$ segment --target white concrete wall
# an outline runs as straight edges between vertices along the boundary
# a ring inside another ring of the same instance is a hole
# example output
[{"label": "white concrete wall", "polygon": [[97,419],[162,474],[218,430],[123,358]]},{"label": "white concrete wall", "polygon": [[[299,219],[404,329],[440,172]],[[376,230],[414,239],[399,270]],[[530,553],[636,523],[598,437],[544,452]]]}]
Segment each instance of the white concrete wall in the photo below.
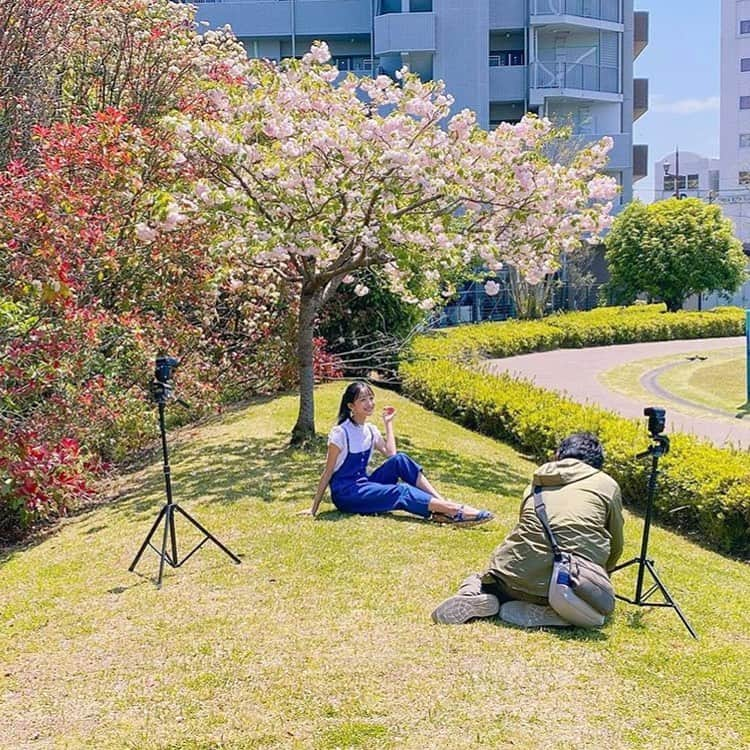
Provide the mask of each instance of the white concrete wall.
[{"label": "white concrete wall", "polygon": [[436,15],[436,51],[434,59],[434,78],[444,80],[448,90],[455,99],[454,113],[466,108],[475,110],[479,124],[486,129],[489,125],[489,0],[433,0],[433,9]]}]

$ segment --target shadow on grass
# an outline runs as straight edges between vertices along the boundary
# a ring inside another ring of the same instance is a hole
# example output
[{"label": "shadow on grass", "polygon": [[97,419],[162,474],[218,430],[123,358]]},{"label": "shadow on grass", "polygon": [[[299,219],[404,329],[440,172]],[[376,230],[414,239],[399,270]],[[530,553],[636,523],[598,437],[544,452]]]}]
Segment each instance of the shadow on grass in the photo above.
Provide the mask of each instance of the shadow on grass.
[{"label": "shadow on grass", "polygon": [[606,630],[580,628],[571,626],[567,627],[525,628],[508,623],[497,617],[492,619],[492,624],[497,627],[508,628],[518,631],[536,631],[541,629],[557,636],[560,640],[582,642],[599,642],[608,640],[609,636]]},{"label": "shadow on grass", "polygon": [[[289,433],[279,431],[269,438],[251,438],[230,441],[215,445],[191,439],[184,433],[169,445],[170,473],[174,502],[187,505],[196,501],[231,506],[241,502],[258,501],[265,503],[297,503],[302,507],[311,502],[325,461],[326,439],[320,435],[303,449],[289,446]],[[507,464],[467,457],[459,452],[416,447],[408,438],[401,437],[398,445],[424,466],[425,474],[439,487],[445,483],[459,486],[461,499],[472,502],[472,494],[489,493],[498,496],[518,497],[528,478]],[[73,512],[67,522],[81,522],[105,506],[114,510],[115,516],[142,516],[156,513],[167,500],[161,454],[152,453],[152,464],[123,475],[124,489],[107,502],[98,502]],[[25,549],[37,546],[56,534],[59,525],[18,545],[0,548],[0,566]],[[319,514],[321,520],[333,522],[345,519],[346,515],[332,509]],[[96,523],[82,533],[92,536],[106,530],[109,524],[97,518]],[[424,523],[421,518],[404,514],[385,514],[398,522]],[[245,408],[237,408],[229,419],[242,417]]]},{"label": "shadow on grass", "polygon": [[[196,500],[231,505],[248,500],[259,500],[266,503],[294,501],[303,504],[310,502],[324,465],[326,445],[324,440],[317,440],[303,449],[289,446],[287,432],[279,432],[270,438],[251,438],[222,443],[219,447],[183,441],[170,456],[172,489],[175,501]],[[469,492],[518,493],[518,486],[527,480],[507,465],[466,457],[454,452],[443,450],[422,449],[411,454],[425,467],[425,473],[434,483],[447,482],[463,487]],[[118,507],[137,514],[154,509],[154,496],[165,496],[163,472],[157,472],[154,467],[137,487],[130,487],[117,502]],[[343,515],[331,510],[330,516],[324,520],[338,520]],[[408,451],[412,445],[409,440],[401,439],[401,446]]]},{"label": "shadow on grass", "polygon": [[520,503],[520,494],[530,479],[530,475],[522,474],[505,463],[492,462],[484,459],[468,458],[458,453],[446,450],[421,448],[417,450],[412,450],[413,443],[407,438],[399,438],[399,448],[407,452],[422,465],[425,475],[435,484],[446,482],[477,492],[517,496]]},{"label": "shadow on grass", "polygon": [[[359,514],[373,517],[386,518],[397,522],[418,523],[425,523],[427,520],[419,516],[400,512],[382,512],[384,513],[363,514]],[[335,522],[344,520],[353,515],[335,510],[320,511],[316,516],[316,521]]]},{"label": "shadow on grass", "polygon": [[[182,436],[169,447],[171,484],[175,502],[186,505],[198,501],[233,506],[240,502],[255,501],[266,503],[294,502],[304,506],[310,503],[325,461],[326,440],[321,436],[303,449],[290,446],[288,432],[278,432],[269,438],[250,438],[225,442],[220,445],[208,444]],[[465,456],[449,450],[415,449],[409,438],[400,438],[400,446],[424,466],[426,475],[438,486],[448,482],[462,488],[460,494],[470,503],[475,492],[517,496],[527,479],[508,465]],[[115,515],[138,516],[156,513],[166,500],[165,482],[160,455],[153,454],[153,465],[124,477],[125,489],[105,505],[115,510]],[[0,566],[23,549],[40,544],[53,535],[54,531],[16,546],[0,550]],[[336,511],[325,511],[318,516],[321,520],[337,521],[347,517]],[[104,505],[100,503],[72,514],[78,519],[86,518]],[[83,533],[93,535],[105,530],[108,524],[97,519],[97,523]],[[422,522],[420,518],[399,514],[389,515],[397,521]],[[240,418],[243,410],[238,409],[235,414]]]},{"label": "shadow on grass", "polygon": [[[322,465],[324,454],[318,450],[310,452],[287,446],[287,433],[280,433],[272,438],[236,440],[216,445],[206,445],[199,442],[183,442],[170,452],[170,477],[174,501],[180,503],[196,500],[230,506],[245,500],[258,500],[265,502],[311,499]],[[164,473],[155,466],[142,477],[138,486],[131,486],[119,499],[116,504],[119,509],[138,514],[155,508],[154,501],[166,502]]]}]

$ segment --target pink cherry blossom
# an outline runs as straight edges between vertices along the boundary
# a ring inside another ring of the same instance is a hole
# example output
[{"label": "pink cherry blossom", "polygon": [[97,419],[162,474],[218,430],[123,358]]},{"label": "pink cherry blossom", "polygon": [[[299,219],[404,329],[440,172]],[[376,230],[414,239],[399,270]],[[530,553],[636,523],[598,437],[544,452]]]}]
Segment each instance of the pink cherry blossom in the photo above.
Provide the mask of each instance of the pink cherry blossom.
[{"label": "pink cherry blossom", "polygon": [[484,289],[485,293],[489,296],[495,296],[499,293],[501,288],[499,284],[492,280],[488,280],[484,285]]},{"label": "pink cherry blossom", "polygon": [[135,232],[138,239],[144,242],[151,242],[155,240],[157,236],[157,231],[145,223],[141,222],[136,225]]}]

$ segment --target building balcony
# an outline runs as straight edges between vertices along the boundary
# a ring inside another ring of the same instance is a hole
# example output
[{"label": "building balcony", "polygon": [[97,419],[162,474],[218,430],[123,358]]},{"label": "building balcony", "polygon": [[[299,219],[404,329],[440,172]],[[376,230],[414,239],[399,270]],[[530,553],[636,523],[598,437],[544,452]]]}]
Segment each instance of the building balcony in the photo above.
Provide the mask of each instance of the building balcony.
[{"label": "building balcony", "polygon": [[493,65],[493,58],[491,55],[490,60],[489,83],[489,99],[493,102],[525,100],[527,91],[527,67],[523,65],[515,66],[507,66]]},{"label": "building balcony", "polygon": [[554,24],[558,26],[577,26],[592,27],[619,31],[623,31],[623,22],[621,10],[621,0],[529,0],[529,9],[530,21],[531,25]]},{"label": "building balcony", "polygon": [[648,144],[634,144],[633,149],[632,163],[633,183],[647,176],[648,172]]},{"label": "building balcony", "polygon": [[648,12],[642,11],[634,11],[634,42],[633,59],[636,59],[648,44],[649,40],[649,16]]},{"label": "building balcony", "polygon": [[613,66],[602,66],[579,63],[557,62],[536,62],[531,64],[530,91],[530,104],[541,105],[545,99],[550,97],[622,102],[623,98],[620,87],[620,73],[618,68]]},{"label": "building balcony", "polygon": [[506,29],[514,29],[525,28],[527,23],[526,0],[490,0],[489,5],[489,30]]},{"label": "building balcony", "polygon": [[436,47],[435,14],[428,12],[413,13],[390,13],[385,15],[377,16],[374,20],[375,54],[382,55],[404,52],[434,52]]},{"label": "building balcony", "polygon": [[203,0],[194,0],[197,6],[197,21],[207,21],[213,29],[229,23],[237,37],[254,38],[288,36],[293,34],[318,38],[335,35],[369,35],[371,31],[371,0],[318,0],[314,2],[292,2],[288,0],[242,0],[210,2]]},{"label": "building balcony", "polygon": [[645,78],[633,78],[633,122],[640,117],[648,110],[649,102],[649,79]]}]

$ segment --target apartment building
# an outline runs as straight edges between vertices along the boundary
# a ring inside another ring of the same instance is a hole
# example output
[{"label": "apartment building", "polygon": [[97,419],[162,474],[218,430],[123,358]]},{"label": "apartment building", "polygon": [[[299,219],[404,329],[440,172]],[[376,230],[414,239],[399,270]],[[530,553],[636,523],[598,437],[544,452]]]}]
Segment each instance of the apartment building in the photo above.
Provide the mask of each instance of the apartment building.
[{"label": "apartment building", "polygon": [[750,248],[750,0],[722,0],[721,35],[721,92],[720,115],[720,173],[718,202],[722,205],[725,215],[733,220],[737,235],[745,245],[746,253]]},{"label": "apartment building", "polygon": [[406,64],[424,80],[442,79],[455,100],[455,112],[468,107],[476,112],[479,124],[488,129],[502,122],[516,122],[528,111],[571,126],[578,144],[609,135],[615,140],[607,170],[622,185],[621,205],[631,200],[633,182],[647,175],[648,146],[632,143],[633,122],[648,108],[648,79],[633,79],[633,61],[648,42],[648,13],[633,10],[633,0],[216,0],[197,2],[198,17],[214,28],[229,23],[252,57],[280,58],[303,55],[315,39],[326,40],[338,69],[364,75],[391,74]]}]

